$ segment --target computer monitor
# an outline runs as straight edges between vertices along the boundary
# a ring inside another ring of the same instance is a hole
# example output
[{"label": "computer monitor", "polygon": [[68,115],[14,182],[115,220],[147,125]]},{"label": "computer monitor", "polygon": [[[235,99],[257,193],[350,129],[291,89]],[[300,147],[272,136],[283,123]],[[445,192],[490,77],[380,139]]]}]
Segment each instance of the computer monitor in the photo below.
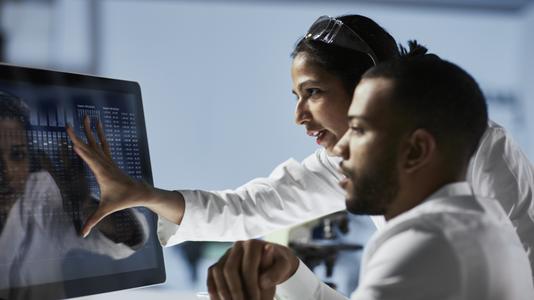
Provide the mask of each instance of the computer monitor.
[{"label": "computer monitor", "polygon": [[93,174],[75,152],[65,130],[66,124],[71,124],[80,138],[84,136],[82,122],[85,115],[91,117],[94,133],[96,122],[102,122],[113,160],[124,172],[136,179],[152,184],[152,177],[140,88],[136,82],[0,64],[0,299],[47,299],[68,298],[160,283],[166,281],[162,251],[156,235],[156,216],[144,208],[129,209],[111,215],[85,239],[78,235],[83,222],[99,203],[99,188]]}]

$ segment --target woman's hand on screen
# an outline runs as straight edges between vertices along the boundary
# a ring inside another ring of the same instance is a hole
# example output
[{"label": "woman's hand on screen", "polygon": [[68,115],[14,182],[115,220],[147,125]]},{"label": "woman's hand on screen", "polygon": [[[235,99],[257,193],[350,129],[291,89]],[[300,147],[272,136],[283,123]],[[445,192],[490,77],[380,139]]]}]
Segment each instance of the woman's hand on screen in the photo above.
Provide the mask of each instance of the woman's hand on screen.
[{"label": "woman's hand on screen", "polygon": [[147,198],[153,188],[141,182],[134,180],[122,171],[112,160],[109,145],[105,137],[103,127],[99,121],[96,126],[99,143],[97,141],[91,130],[91,119],[86,115],[83,120],[83,127],[85,135],[87,139],[87,143],[80,139],[75,133],[72,127],[66,126],[67,133],[72,141],[74,146],[74,150],[83,160],[89,167],[95,176],[100,189],[101,196],[98,208],[87,219],[82,229],[81,234],[85,237],[90,233],[91,229],[101,221],[105,217],[114,212],[139,205],[143,198]]}]

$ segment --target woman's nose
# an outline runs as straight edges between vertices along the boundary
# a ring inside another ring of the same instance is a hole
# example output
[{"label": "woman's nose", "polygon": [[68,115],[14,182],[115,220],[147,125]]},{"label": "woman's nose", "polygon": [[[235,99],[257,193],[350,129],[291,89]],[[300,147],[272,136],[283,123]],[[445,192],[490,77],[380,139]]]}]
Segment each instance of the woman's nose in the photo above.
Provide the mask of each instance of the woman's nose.
[{"label": "woman's nose", "polygon": [[312,116],[309,110],[308,105],[306,101],[299,100],[297,103],[295,111],[295,121],[297,125],[302,125],[312,120]]}]

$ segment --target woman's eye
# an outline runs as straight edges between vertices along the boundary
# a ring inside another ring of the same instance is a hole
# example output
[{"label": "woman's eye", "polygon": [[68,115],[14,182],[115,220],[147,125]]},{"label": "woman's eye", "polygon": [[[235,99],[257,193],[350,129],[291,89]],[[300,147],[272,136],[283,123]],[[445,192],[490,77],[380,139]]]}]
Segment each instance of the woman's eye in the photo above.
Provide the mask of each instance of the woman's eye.
[{"label": "woman's eye", "polygon": [[24,151],[12,151],[10,156],[12,161],[22,161],[26,159],[27,155],[28,154]]}]

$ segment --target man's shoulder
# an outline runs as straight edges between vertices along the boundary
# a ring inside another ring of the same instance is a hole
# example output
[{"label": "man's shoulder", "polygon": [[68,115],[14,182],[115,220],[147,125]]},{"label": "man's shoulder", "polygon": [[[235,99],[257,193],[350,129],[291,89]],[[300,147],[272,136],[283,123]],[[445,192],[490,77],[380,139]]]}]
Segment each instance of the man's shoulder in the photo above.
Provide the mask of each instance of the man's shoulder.
[{"label": "man's shoulder", "polygon": [[[509,224],[502,223],[490,213],[486,211],[486,207],[482,205],[482,210],[438,209],[421,210],[417,214],[400,216],[397,220],[393,219],[368,242],[365,252],[363,269],[369,277],[376,279],[369,286],[375,286],[390,280],[404,280],[403,286],[424,284],[419,292],[429,294],[438,293],[436,289],[444,287],[443,292],[455,291],[465,299],[488,299],[487,293],[493,294],[503,288],[515,292],[531,288],[529,263],[525,253],[513,229]],[[387,290],[392,287],[383,287]]]},{"label": "man's shoulder", "polygon": [[449,197],[439,199],[435,199],[430,202],[425,202],[389,221],[384,228],[377,232],[376,243],[380,244],[393,237],[408,231],[417,232],[421,232],[438,237],[452,244],[456,243],[461,239],[465,239],[467,244],[484,243],[483,239],[488,238],[480,233],[485,232],[493,232],[498,235],[500,231],[505,235],[514,229],[496,200],[488,198],[483,198],[467,195],[463,196]]}]

